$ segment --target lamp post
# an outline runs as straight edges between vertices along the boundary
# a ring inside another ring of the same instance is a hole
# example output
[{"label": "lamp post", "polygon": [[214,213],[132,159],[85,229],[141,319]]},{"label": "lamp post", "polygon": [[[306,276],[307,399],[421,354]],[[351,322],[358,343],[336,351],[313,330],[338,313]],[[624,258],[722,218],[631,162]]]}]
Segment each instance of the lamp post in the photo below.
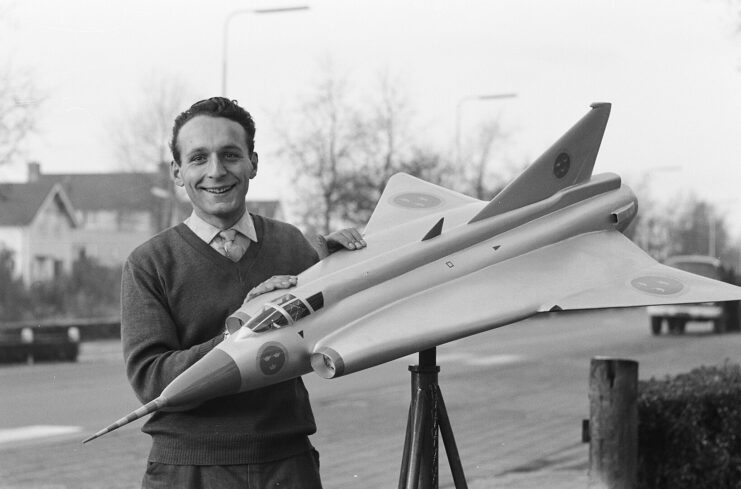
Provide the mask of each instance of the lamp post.
[{"label": "lamp post", "polygon": [[222,47],[222,83],[221,90],[222,96],[226,96],[227,86],[228,45],[229,29],[232,19],[239,15],[248,13],[259,14],[266,14],[292,12],[309,10],[309,6],[304,5],[300,6],[285,7],[273,8],[249,9],[243,9],[230,12],[226,17],[224,21]]},{"label": "lamp post", "polygon": [[[647,215],[648,219],[643,218],[637,221],[638,225],[635,236],[638,245],[647,252],[651,252],[650,248],[653,232],[657,226],[651,216],[650,211]],[[682,166],[675,164],[668,164],[666,165],[661,165],[648,168],[642,171],[640,175],[635,178],[640,178],[644,183],[648,199],[651,193],[654,175],[658,173],[682,172]],[[662,255],[667,252],[667,248],[663,248],[659,250]],[[643,212],[640,216],[647,216]]]},{"label": "lamp post", "polygon": [[[718,258],[718,225],[721,220],[715,212],[712,204],[706,208],[709,229],[708,236],[708,255]],[[730,205],[737,204],[738,199],[734,198],[725,198],[727,199],[722,199],[716,202],[716,205],[721,207],[721,211],[725,210]]]},{"label": "lamp post", "polygon": [[458,102],[456,109],[456,166],[460,166],[461,161],[461,112],[463,104],[470,101],[478,101],[493,100],[510,98],[514,98],[518,95],[515,93],[503,93],[499,94],[488,94],[468,95],[461,98]]}]

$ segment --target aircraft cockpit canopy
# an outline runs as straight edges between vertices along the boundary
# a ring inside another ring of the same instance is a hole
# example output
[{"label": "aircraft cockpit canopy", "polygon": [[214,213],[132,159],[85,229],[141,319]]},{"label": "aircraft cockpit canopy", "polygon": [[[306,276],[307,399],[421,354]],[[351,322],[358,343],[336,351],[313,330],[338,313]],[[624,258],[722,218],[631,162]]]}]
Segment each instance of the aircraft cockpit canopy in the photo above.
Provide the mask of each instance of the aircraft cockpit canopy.
[{"label": "aircraft cockpit canopy", "polygon": [[267,331],[271,329],[278,329],[290,325],[313,312],[310,306],[302,300],[292,294],[285,294],[279,298],[264,305],[261,312],[249,320],[246,326],[254,332],[260,332]]}]

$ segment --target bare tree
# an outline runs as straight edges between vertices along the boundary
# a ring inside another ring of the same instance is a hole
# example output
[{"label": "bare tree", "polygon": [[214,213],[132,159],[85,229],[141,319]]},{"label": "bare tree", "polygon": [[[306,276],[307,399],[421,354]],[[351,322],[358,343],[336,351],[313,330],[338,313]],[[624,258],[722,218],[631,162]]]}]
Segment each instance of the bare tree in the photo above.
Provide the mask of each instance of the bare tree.
[{"label": "bare tree", "polygon": [[663,205],[652,199],[645,185],[638,183],[634,188],[640,199],[641,209],[638,215],[625,234],[655,259],[662,261],[671,256],[682,254],[695,254],[713,256],[725,259],[734,264],[738,263],[737,243],[732,243],[724,217],[713,204],[693,194],[680,195]]},{"label": "bare tree", "polygon": [[283,144],[283,152],[296,170],[299,200],[296,204],[301,219],[307,227],[321,233],[326,233],[341,220],[338,209],[342,200],[342,189],[346,187],[359,163],[357,142],[362,133],[358,110],[349,103],[347,82],[335,73],[331,65],[325,65],[323,75],[312,96],[301,105],[293,124],[281,123],[277,125]]},{"label": "bare tree", "polygon": [[[479,197],[489,198],[491,193],[501,187],[502,179],[489,169],[494,151],[505,138],[498,121],[481,127],[475,161],[464,170],[452,168],[444,153],[434,150],[430,144],[415,139],[413,107],[400,79],[385,72],[380,75],[374,90],[366,90],[361,97],[354,97],[349,84],[332,70],[331,66],[324,65],[322,79],[311,96],[293,114],[290,124],[283,120],[276,124],[283,143],[283,153],[294,167],[299,191],[294,205],[305,227],[323,233],[340,226],[364,224],[369,218],[389,178],[397,172],[404,172],[430,182],[461,190]],[[364,105],[354,105],[350,100],[363,99]]]},{"label": "bare tree", "polygon": [[380,158],[381,167],[377,168],[383,181],[389,176],[397,171],[409,154],[413,145],[409,132],[413,110],[410,105],[408,97],[404,90],[404,86],[399,77],[393,75],[388,71],[384,71],[378,78],[376,96],[371,98],[371,106],[367,109],[370,115],[364,126],[366,130],[366,152],[370,155],[377,155],[370,164],[377,167],[377,159]]},{"label": "bare tree", "polygon": [[[36,131],[40,110],[46,96],[42,94],[33,80],[32,72],[27,69],[20,68],[14,64],[11,58],[12,53],[8,53],[0,63],[0,166],[11,163],[22,154],[23,144],[30,135]],[[7,34],[13,27],[12,4],[0,5],[0,33]],[[0,36],[1,43],[5,36]]]},{"label": "bare tree", "polygon": [[719,256],[729,243],[729,236],[723,216],[717,210],[714,205],[694,195],[690,195],[688,198],[677,201],[671,205],[675,211],[669,238],[670,242],[675,246],[675,253],[686,254],[703,254],[711,256]]},{"label": "bare tree", "polygon": [[411,135],[413,109],[399,79],[384,71],[378,78],[374,90],[363,92],[364,105],[352,104],[353,94],[347,81],[338,75],[329,62],[322,65],[322,78],[309,99],[300,105],[300,109],[292,114],[291,125],[282,120],[276,125],[283,141],[283,152],[294,167],[300,188],[294,205],[305,227],[316,232],[326,233],[337,227],[351,225],[360,226],[367,222],[389,177],[398,172],[404,172],[435,182],[440,181],[445,160],[428,148],[420,149]]},{"label": "bare tree", "polygon": [[121,169],[127,172],[150,172],[156,175],[152,183],[152,194],[159,198],[160,207],[158,215],[157,228],[163,229],[180,221],[187,207],[182,204],[188,200],[180,188],[175,187],[169,175],[169,163],[171,159],[169,144],[173,123],[176,116],[192,104],[192,97],[186,84],[180,80],[171,76],[150,74],[142,83],[141,89],[135,102],[130,102],[126,109],[108,123],[108,129],[114,150]]},{"label": "bare tree", "polygon": [[[498,119],[487,119],[475,127],[473,149],[466,156],[458,171],[459,179],[457,186],[465,193],[482,200],[488,200],[504,187],[506,175],[501,166],[504,162],[504,158],[496,151],[503,148],[507,140],[507,135]],[[500,167],[498,171],[494,171],[495,161]]]},{"label": "bare tree", "polygon": [[142,84],[138,100],[132,103],[109,124],[109,130],[118,161],[122,168],[129,171],[150,171],[156,169],[159,164],[170,160],[169,140],[174,118],[190,104],[189,90],[184,82],[173,77],[158,75],[150,75]]},{"label": "bare tree", "polygon": [[369,218],[379,198],[388,179],[397,172],[405,172],[417,176],[423,170],[431,174],[431,163],[439,164],[440,160],[429,155],[423,156],[422,151],[417,149],[411,134],[411,126],[414,112],[400,77],[385,70],[377,77],[375,87],[365,98],[366,102],[357,117],[357,130],[355,134],[355,143],[358,154],[358,165],[353,173],[346,178],[340,190],[340,200],[342,204],[338,210],[344,221],[356,224],[365,223]]},{"label": "bare tree", "polygon": [[8,64],[5,69],[0,69],[0,165],[10,163],[22,153],[23,143],[36,129],[40,108],[44,100],[29,75],[14,69]]}]

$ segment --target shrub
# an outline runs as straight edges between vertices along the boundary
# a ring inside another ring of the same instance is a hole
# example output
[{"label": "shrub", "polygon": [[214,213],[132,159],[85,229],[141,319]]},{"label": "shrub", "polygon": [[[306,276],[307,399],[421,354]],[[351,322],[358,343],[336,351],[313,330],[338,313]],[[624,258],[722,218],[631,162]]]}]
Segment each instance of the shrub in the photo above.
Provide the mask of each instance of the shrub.
[{"label": "shrub", "polygon": [[89,258],[83,258],[78,260],[73,264],[72,273],[67,279],[68,292],[65,306],[67,314],[80,318],[113,315],[119,314],[120,302],[121,267],[106,267]]},{"label": "shrub", "polygon": [[647,489],[714,489],[741,488],[741,366],[726,362],[723,366],[698,368],[688,373],[661,380],[653,379],[639,383],[638,413],[639,425],[639,462],[638,473],[639,487]]},{"label": "shrub", "polygon": [[9,321],[21,319],[26,311],[31,308],[29,294],[21,280],[15,276],[14,266],[14,257],[13,252],[5,248],[0,247],[0,321]]},{"label": "shrub", "polygon": [[67,317],[83,318],[118,315],[119,310],[121,267],[106,267],[89,258],[82,258],[73,263],[71,272],[49,281],[35,283],[27,288],[20,279],[14,276],[13,253],[0,247],[0,322]]}]

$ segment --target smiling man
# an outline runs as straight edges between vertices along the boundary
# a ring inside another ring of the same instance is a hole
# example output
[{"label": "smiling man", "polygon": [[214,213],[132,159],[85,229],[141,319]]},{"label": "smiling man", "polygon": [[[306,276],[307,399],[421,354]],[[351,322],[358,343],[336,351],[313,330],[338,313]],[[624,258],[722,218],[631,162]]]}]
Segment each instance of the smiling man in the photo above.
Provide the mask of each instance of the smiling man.
[{"label": "smiling man", "polygon": [[226,118],[201,115],[191,119],[181,127],[176,144],[182,150],[181,161],[173,161],[171,167],[174,180],[177,185],[184,187],[193,204],[196,215],[206,222],[219,228],[229,227],[243,215],[245,210],[245,199],[249,186],[249,181],[257,175],[258,154],[251,149],[253,142],[248,142],[245,134],[246,130],[237,122]]},{"label": "smiling man", "polygon": [[[158,234],[132,252],[124,266],[122,281],[122,340],[128,378],[142,404],[156,398],[171,381],[223,340],[225,318],[239,307],[247,297],[296,284],[296,275],[317,262],[320,258],[298,229],[291,225],[249,213],[244,200],[258,167],[258,155],[254,150],[255,125],[250,114],[232,100],[218,97],[198,102],[176,118],[171,142],[173,157],[171,171],[175,184],[185,188],[194,210],[187,220]],[[153,438],[142,488],[321,488],[318,455],[307,437],[317,431],[306,390],[300,378],[261,389],[215,399],[183,412],[156,412],[141,429]],[[329,246],[356,249],[366,246],[358,231],[349,228],[326,237]]]}]

